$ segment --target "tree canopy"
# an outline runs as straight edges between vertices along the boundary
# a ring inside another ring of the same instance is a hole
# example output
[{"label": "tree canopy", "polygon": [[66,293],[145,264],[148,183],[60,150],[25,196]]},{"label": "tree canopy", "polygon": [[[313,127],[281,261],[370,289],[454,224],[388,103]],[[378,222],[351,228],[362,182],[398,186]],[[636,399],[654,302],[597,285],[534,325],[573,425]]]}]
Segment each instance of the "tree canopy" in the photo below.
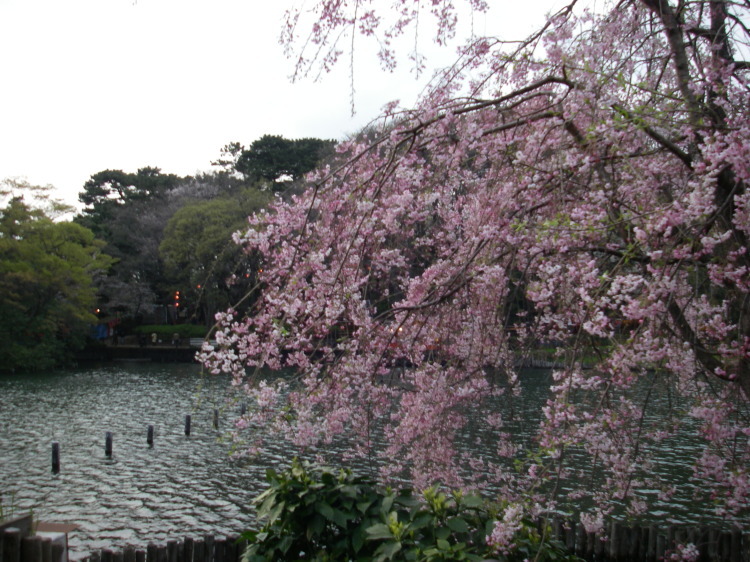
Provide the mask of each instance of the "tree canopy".
[{"label": "tree canopy", "polygon": [[44,369],[58,365],[66,360],[71,350],[82,347],[90,325],[95,322],[96,290],[93,277],[105,273],[112,259],[101,251],[105,243],[94,239],[92,231],[72,222],[53,222],[42,210],[34,208],[25,202],[23,196],[13,196],[0,211],[0,355],[3,359],[1,370],[25,370]]},{"label": "tree canopy", "polygon": [[162,174],[160,168],[148,167],[140,168],[136,173],[128,173],[121,170],[106,170],[93,174],[83,187],[83,191],[79,195],[79,201],[85,205],[79,220],[83,225],[93,230],[97,236],[108,239],[107,229],[117,207],[140,201],[152,201],[163,197],[174,187],[180,178],[171,174]]},{"label": "tree canopy", "polygon": [[233,233],[247,228],[247,217],[267,206],[270,198],[268,194],[254,189],[247,189],[232,197],[223,197],[189,203],[177,210],[167,223],[159,249],[160,255],[165,265],[167,282],[184,296],[190,310],[190,317],[198,321],[213,323],[213,315],[240,299],[250,285],[256,282],[258,265],[249,259],[243,259],[242,249],[231,241]]},{"label": "tree canopy", "polygon": [[[323,158],[332,152],[334,141],[311,138],[306,138],[290,140],[280,136],[272,135],[265,135],[252,143],[248,149],[244,149],[237,155],[234,167],[239,172],[247,179],[253,181],[264,180],[270,182],[277,182],[287,177],[294,181],[301,179],[304,175],[316,168]],[[237,143],[233,143],[227,146],[228,153],[232,155],[232,149],[237,150]]]},{"label": "tree canopy", "polygon": [[[381,455],[380,477],[386,480],[406,474],[421,488],[432,484],[491,487],[509,501],[539,514],[575,500],[587,531],[600,528],[607,514],[638,516],[675,490],[659,477],[660,449],[672,440],[688,438],[700,446],[692,473],[683,479],[722,516],[741,521],[750,513],[750,198],[746,183],[750,178],[750,63],[740,58],[748,46],[748,4],[725,1],[628,0],[608,3],[593,14],[571,2],[523,42],[474,39],[413,111],[388,111],[381,136],[372,142],[350,141],[337,149],[349,162],[318,174],[313,189],[256,217],[241,241],[246,251],[259,251],[264,261],[255,308],[245,316],[230,310],[219,317],[218,347],[205,349],[201,358],[212,372],[229,371],[245,386],[248,367],[294,368],[299,374],[288,390],[258,378],[246,387],[259,406],[240,422],[246,429],[269,424],[303,447],[347,436],[352,439],[351,457]],[[517,365],[539,346],[556,349],[550,391],[532,446],[515,442],[499,397],[512,402],[527,390]],[[420,1],[401,2],[392,22],[344,3],[319,2],[309,42],[325,55],[328,39],[352,33],[395,35],[416,24]],[[459,446],[470,430],[492,434],[495,456],[471,454]],[[455,22],[452,1],[436,7],[440,38],[451,33]],[[372,450],[377,437],[386,445]]]}]

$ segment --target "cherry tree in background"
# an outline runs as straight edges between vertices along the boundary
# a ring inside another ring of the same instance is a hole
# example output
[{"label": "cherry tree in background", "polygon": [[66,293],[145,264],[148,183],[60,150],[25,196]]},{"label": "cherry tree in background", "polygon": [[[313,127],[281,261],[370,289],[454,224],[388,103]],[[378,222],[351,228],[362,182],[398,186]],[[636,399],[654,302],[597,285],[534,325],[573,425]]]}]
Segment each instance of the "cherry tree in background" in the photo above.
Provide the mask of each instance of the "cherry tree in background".
[{"label": "cherry tree in background", "polygon": [[[381,455],[380,476],[385,480],[407,473],[417,486],[493,486],[506,499],[540,511],[567,500],[590,506],[580,519],[592,531],[611,513],[643,514],[650,502],[645,489],[673,492],[654,475],[660,445],[687,434],[702,446],[690,479],[721,514],[741,523],[750,512],[750,200],[750,97],[747,52],[748,1],[622,0],[592,14],[570,3],[524,42],[476,39],[463,50],[457,65],[441,74],[416,110],[387,112],[377,133],[340,145],[338,163],[316,172],[306,193],[252,218],[250,230],[235,237],[248,251],[263,255],[259,300],[249,317],[220,314],[216,347],[205,347],[200,358],[213,372],[226,371],[257,401],[257,408],[240,422],[240,429],[267,426],[306,447],[346,436],[352,439],[351,457]],[[320,1],[298,68],[316,60],[329,67],[340,53],[333,39],[347,32],[380,37],[387,66],[395,60],[388,40],[415,25],[423,2],[400,0],[393,21],[380,19],[371,1]],[[551,395],[541,413],[534,451],[519,451],[498,402],[523,397],[525,380],[516,367],[527,353],[542,346],[557,348]],[[483,411],[480,430],[492,435],[495,450],[471,459],[462,447],[472,412]],[[253,375],[252,367],[293,368],[298,375],[287,390]],[[450,2],[431,3],[441,38],[451,36],[456,15]],[[298,13],[290,12],[286,38],[293,42]],[[373,452],[376,436],[388,445]],[[473,0],[472,9],[485,10],[485,3]]]}]

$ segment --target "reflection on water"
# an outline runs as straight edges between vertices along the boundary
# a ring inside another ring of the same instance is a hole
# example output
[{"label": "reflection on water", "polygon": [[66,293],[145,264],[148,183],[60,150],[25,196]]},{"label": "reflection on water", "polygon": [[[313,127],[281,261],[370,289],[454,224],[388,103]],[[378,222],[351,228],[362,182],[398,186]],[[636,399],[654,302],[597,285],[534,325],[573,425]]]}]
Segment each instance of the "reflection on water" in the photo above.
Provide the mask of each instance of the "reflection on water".
[{"label": "reflection on water", "polygon": [[[189,536],[238,534],[253,523],[250,502],[263,487],[266,467],[285,467],[296,451],[281,439],[270,440],[262,457],[241,461],[229,458],[229,444],[217,439],[239,413],[237,405],[226,405],[231,398],[228,377],[203,377],[197,365],[131,364],[75,372],[0,378],[0,490],[6,503],[10,495],[18,509],[33,509],[36,518],[47,521],[76,523],[81,527],[69,537],[72,555],[79,558],[91,550],[159,542]],[[691,488],[683,484],[696,451],[689,442],[679,441],[663,457],[664,476],[681,482],[681,494],[668,505],[658,503],[652,517],[690,523],[707,515],[709,506],[699,509],[691,502]],[[513,400],[516,421],[506,428],[519,442],[528,444],[539,422],[540,406],[548,394],[549,372],[524,372],[524,395]],[[466,436],[465,443],[483,452],[492,450],[493,436],[486,434]],[[55,476],[51,471],[51,443],[61,444],[61,472]],[[104,456],[105,433],[114,433],[113,458]],[[147,446],[146,433],[149,424],[155,427],[154,448]],[[213,409],[221,410],[221,430],[213,429]],[[184,422],[186,414],[192,415],[192,435],[185,437]],[[482,423],[473,428],[482,434]]]}]

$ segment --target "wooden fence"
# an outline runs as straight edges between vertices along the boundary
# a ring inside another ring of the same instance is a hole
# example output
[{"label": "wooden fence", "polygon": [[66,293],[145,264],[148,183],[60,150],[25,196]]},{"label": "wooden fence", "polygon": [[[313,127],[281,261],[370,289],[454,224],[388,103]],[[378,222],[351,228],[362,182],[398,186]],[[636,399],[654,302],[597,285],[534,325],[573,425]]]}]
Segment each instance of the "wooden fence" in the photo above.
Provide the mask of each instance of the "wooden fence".
[{"label": "wooden fence", "polygon": [[[587,561],[618,562],[645,562],[670,560],[679,545],[693,544],[699,551],[698,561],[739,562],[750,562],[750,535],[739,530],[721,531],[715,529],[674,526],[662,528],[656,526],[642,527],[630,527],[615,523],[611,525],[608,538],[604,539],[592,533],[588,533],[579,525],[556,520],[552,525],[552,533],[566,545],[569,551]],[[92,553],[80,562],[239,562],[245,546],[235,537],[206,536],[202,538],[188,538],[168,541],[164,544],[151,543],[144,549],[129,546],[122,550],[104,549]],[[0,530],[0,562],[58,562],[64,559],[63,546],[19,529]]]},{"label": "wooden fence", "polygon": [[628,526],[618,522],[612,522],[606,537],[586,532],[582,525],[571,521],[554,520],[552,524],[552,534],[567,547],[568,551],[587,561],[646,562],[668,560],[673,554],[677,555],[677,546],[691,544],[699,551],[698,561],[739,562],[750,562],[750,534],[742,532],[738,529],[726,531],[705,527],[674,526],[662,527],[656,525],[646,526]]}]

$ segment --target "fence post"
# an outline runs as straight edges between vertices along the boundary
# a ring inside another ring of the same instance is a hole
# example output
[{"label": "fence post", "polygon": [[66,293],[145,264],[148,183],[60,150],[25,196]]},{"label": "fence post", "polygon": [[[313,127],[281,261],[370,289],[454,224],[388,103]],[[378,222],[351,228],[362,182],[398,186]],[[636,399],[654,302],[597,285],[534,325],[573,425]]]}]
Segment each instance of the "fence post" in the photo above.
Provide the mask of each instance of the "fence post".
[{"label": "fence post", "polygon": [[239,560],[238,548],[237,541],[240,539],[236,536],[231,535],[227,537],[226,546],[226,551],[225,556],[226,562],[238,562]]},{"label": "fence post", "polygon": [[123,553],[123,562],[136,562],[136,551],[135,547],[131,546],[125,546]]},{"label": "fence post", "polygon": [[[51,545],[51,557],[54,562],[60,561],[64,559],[66,554],[64,545],[59,542],[53,542]],[[92,562],[99,562],[95,561],[92,558]]]},{"label": "fence post", "polygon": [[3,562],[20,562],[21,548],[21,532],[16,529],[6,529],[2,535],[2,540]]},{"label": "fence post", "polygon": [[656,539],[656,549],[655,554],[657,559],[661,559],[664,555],[667,549],[667,539],[663,533],[659,533]]},{"label": "fence post", "polygon": [[207,535],[204,537],[205,551],[205,562],[215,562],[214,551],[214,546],[215,540],[212,535]]},{"label": "fence post", "polygon": [[21,551],[20,555],[23,562],[42,562],[42,550],[41,537],[37,536],[26,536],[21,541]]},{"label": "fence post", "polygon": [[612,521],[610,529],[609,544],[608,546],[609,556],[612,560],[618,560],[618,556],[620,545],[620,524],[616,521]]},{"label": "fence post", "polygon": [[742,554],[742,533],[738,528],[733,528],[731,532],[731,547],[730,562],[741,562]]},{"label": "fence post", "polygon": [[223,537],[219,537],[215,539],[214,548],[214,562],[225,562],[226,560],[225,553],[226,555],[226,539]]},{"label": "fence post", "polygon": [[628,546],[628,555],[631,560],[639,559],[642,560],[642,556],[638,556],[641,549],[642,543],[642,528],[638,526],[634,526],[629,529],[628,538],[629,543]]},{"label": "fence post", "polygon": [[180,551],[180,546],[176,540],[169,540],[167,543],[167,562],[181,562],[182,558]]},{"label": "fence post", "polygon": [[194,540],[190,537],[185,537],[183,545],[183,554],[185,562],[193,562],[194,550]]},{"label": "fence post", "polygon": [[594,550],[594,554],[597,560],[600,560],[605,555],[606,543],[606,537],[598,534],[595,535]]},{"label": "fence post", "polygon": [[206,562],[205,549],[205,545],[203,539],[196,539],[194,542],[193,562]]},{"label": "fence post", "polygon": [[656,545],[658,533],[658,528],[654,525],[650,525],[648,535],[648,541],[646,553],[646,558],[649,560],[655,560],[657,556],[656,549]]},{"label": "fence post", "polygon": [[[52,540],[49,538],[43,538],[42,543],[42,562],[53,562],[52,551]],[[59,562],[59,559],[54,561],[55,562]]]},{"label": "fence post", "polygon": [[148,543],[146,551],[146,556],[147,562],[157,562],[158,558],[158,546],[154,543]]}]

